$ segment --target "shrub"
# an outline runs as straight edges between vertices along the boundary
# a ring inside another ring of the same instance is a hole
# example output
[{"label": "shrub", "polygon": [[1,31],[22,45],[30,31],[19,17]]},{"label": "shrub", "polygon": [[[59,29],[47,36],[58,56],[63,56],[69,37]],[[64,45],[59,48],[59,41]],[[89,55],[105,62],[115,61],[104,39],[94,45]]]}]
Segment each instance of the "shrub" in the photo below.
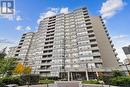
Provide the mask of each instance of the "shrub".
[{"label": "shrub", "polygon": [[2,78],[1,82],[7,85],[8,84],[15,84],[22,85],[22,79],[21,81],[20,77],[6,77]]},{"label": "shrub", "polygon": [[98,84],[100,83],[96,80],[83,80],[82,83],[87,84]]},{"label": "shrub", "polygon": [[40,80],[39,83],[42,84],[50,84],[54,83],[54,80],[50,80],[46,79],[47,80]]},{"label": "shrub", "polygon": [[111,82],[112,85],[121,86],[121,85],[125,86],[130,85],[130,77],[120,76],[112,78],[110,82]]},{"label": "shrub", "polygon": [[60,78],[56,77],[52,77],[40,76],[40,80],[47,80],[45,79],[52,80],[58,80]]},{"label": "shrub", "polygon": [[21,78],[25,85],[27,81],[28,82],[30,83],[28,84],[36,85],[34,84],[38,84],[39,80],[39,75],[36,75],[32,74],[30,75],[22,75]]},{"label": "shrub", "polygon": [[6,84],[2,82],[2,79],[0,79],[0,87],[4,87],[5,85]]},{"label": "shrub", "polygon": [[119,71],[120,70],[116,70],[112,72],[112,76],[115,77],[124,76],[123,72]]}]

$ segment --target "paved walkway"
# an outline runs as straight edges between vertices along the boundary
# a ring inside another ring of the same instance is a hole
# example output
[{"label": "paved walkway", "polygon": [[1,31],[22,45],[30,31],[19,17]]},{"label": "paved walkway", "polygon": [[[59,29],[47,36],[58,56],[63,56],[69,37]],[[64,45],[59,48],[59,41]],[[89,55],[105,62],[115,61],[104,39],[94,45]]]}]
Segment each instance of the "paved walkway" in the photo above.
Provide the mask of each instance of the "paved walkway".
[{"label": "paved walkway", "polygon": [[[48,84],[48,86],[47,85],[47,84],[38,85],[34,85],[28,86],[31,87],[119,87],[117,86],[111,86],[107,85],[95,84],[81,84],[81,82],[79,81],[56,81],[55,84]],[[28,87],[27,85],[25,86],[19,86],[22,87]]]},{"label": "paved walkway", "polygon": [[[103,85],[105,86],[99,85],[84,85],[81,87],[117,87],[119,86],[115,86]],[[57,85],[59,86],[53,85],[49,85],[48,87],[77,87],[79,86],[71,85]],[[48,86],[46,85],[32,85],[30,86],[29,87],[46,87]],[[22,87],[27,87],[29,86],[19,86]]]},{"label": "paved walkway", "polygon": [[[47,87],[47,85],[30,85],[29,87]],[[28,87],[27,85],[25,86],[19,86],[22,87]]]}]

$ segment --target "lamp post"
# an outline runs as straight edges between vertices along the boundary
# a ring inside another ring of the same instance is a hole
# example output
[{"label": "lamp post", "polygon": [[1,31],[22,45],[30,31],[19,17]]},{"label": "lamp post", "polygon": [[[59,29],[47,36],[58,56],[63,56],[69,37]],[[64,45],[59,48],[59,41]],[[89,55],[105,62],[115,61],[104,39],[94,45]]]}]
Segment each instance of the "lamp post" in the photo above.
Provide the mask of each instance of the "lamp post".
[{"label": "lamp post", "polygon": [[128,74],[129,76],[129,70],[127,64],[124,64],[126,68]]},{"label": "lamp post", "polygon": [[[46,80],[48,80],[47,74],[46,72]],[[47,87],[48,87],[48,81],[47,82]]]}]

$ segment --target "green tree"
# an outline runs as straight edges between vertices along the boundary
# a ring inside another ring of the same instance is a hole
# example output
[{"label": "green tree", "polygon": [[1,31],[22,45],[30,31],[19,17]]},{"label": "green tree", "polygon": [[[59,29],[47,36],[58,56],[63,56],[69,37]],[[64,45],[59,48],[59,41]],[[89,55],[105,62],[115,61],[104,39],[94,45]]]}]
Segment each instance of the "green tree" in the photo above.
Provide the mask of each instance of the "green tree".
[{"label": "green tree", "polygon": [[0,53],[0,59],[5,59],[3,58],[7,55],[4,53]]},{"label": "green tree", "polygon": [[113,77],[124,76],[122,72],[118,70],[116,70],[112,72],[112,75]]},{"label": "green tree", "polygon": [[12,75],[12,73],[14,69],[15,68],[17,63],[17,59],[15,58],[5,58],[1,60],[0,61],[0,73],[1,77],[7,76],[8,75]]}]

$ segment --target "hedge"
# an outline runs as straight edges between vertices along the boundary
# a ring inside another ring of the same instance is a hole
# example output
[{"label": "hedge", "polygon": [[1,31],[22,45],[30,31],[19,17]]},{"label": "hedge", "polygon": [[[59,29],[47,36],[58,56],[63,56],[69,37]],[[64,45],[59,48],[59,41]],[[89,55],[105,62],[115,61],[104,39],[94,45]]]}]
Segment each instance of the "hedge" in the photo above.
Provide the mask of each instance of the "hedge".
[{"label": "hedge", "polygon": [[47,80],[40,80],[39,83],[42,84],[53,84],[54,82],[54,80],[50,80],[46,79]]},{"label": "hedge", "polygon": [[98,84],[100,83],[96,80],[83,80],[82,83],[85,84]]},{"label": "hedge", "polygon": [[6,77],[2,78],[0,82],[3,84],[7,84],[5,85],[11,84],[15,84],[22,85],[22,79],[21,81],[20,77]]},{"label": "hedge", "polygon": [[21,78],[25,85],[27,82],[32,85],[38,84],[40,76],[35,74],[30,74],[32,75],[22,75]]},{"label": "hedge", "polygon": [[126,86],[130,87],[130,77],[122,76],[118,76],[120,77],[115,77],[110,80],[110,83],[113,85],[119,86],[123,86],[128,87]]}]

